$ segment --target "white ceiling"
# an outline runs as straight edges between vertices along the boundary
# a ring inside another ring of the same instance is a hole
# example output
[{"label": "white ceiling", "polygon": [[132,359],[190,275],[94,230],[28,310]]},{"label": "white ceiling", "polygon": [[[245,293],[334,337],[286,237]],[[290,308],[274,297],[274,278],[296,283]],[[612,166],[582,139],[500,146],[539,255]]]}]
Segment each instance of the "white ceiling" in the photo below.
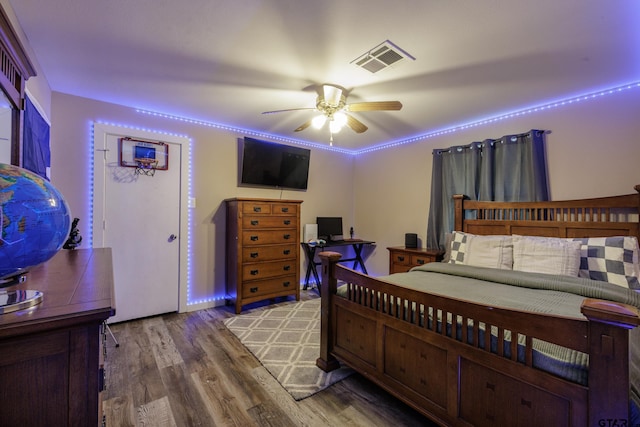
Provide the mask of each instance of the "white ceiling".
[{"label": "white ceiling", "polygon": [[[348,102],[399,100],[404,106],[401,111],[352,113],[370,128],[360,135],[347,128],[335,136],[335,146],[356,150],[432,132],[564,98],[568,98],[640,80],[640,1],[634,0],[199,0],[9,0],[53,90],[112,103],[325,145],[329,139],[329,130],[292,131],[314,115],[310,110],[264,115],[262,111],[315,106],[315,85],[332,82],[349,90]],[[387,39],[415,57],[372,75],[350,62]]]}]

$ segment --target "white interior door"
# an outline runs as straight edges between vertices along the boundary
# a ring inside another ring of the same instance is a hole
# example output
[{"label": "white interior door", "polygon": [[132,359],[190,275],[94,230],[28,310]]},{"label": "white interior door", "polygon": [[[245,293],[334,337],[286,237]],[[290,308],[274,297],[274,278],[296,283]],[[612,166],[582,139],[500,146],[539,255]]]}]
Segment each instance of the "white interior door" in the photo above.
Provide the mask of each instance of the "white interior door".
[{"label": "white interior door", "polygon": [[[169,147],[169,170],[157,170],[153,176],[135,173],[135,168],[119,166],[118,139],[124,136],[137,136],[104,133],[104,147],[96,146],[94,172],[104,174],[93,183],[96,188],[94,198],[99,201],[94,206],[94,246],[111,247],[113,255],[116,315],[108,320],[112,323],[179,310],[180,297],[181,223],[181,167],[182,145],[165,141]],[[95,206],[102,205],[101,213]],[[98,187],[103,187],[103,192],[98,191]]]}]

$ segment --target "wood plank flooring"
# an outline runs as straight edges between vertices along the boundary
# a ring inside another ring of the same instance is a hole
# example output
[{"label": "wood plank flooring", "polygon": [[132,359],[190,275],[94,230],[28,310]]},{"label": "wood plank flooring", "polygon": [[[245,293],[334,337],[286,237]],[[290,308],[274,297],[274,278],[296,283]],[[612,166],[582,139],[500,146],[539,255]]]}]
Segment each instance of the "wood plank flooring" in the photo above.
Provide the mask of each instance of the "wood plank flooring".
[{"label": "wood plank flooring", "polygon": [[[115,342],[107,334],[107,354],[105,362],[107,390],[103,392],[103,406],[107,427],[134,426],[243,426],[434,426],[428,420],[358,374],[353,375],[306,399],[296,402],[262,366],[256,359],[223,324],[223,320],[234,315],[231,307],[220,307],[189,313],[175,313],[111,325],[111,329],[120,345],[115,348]],[[317,292],[302,291],[301,300],[317,298]],[[252,308],[267,304],[259,303],[249,306]]]}]

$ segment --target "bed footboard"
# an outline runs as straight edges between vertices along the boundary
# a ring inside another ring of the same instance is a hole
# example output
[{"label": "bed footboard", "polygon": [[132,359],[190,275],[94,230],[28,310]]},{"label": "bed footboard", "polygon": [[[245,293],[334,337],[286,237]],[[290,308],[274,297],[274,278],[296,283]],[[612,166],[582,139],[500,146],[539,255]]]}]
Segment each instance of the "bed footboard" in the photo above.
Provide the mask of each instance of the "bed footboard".
[{"label": "bed footboard", "polygon": [[[629,330],[640,324],[640,314],[636,308],[597,300],[586,300],[581,310],[588,320],[570,319],[484,306],[402,288],[349,269],[337,263],[341,255],[334,252],[319,253],[322,263],[321,351],[316,365],[326,371],[337,368],[342,361],[431,419],[443,425],[511,425],[598,426],[613,420],[629,423]],[[533,367],[533,339],[549,342],[588,354],[590,359],[588,386],[571,382]],[[347,297],[336,296],[338,281],[347,284]],[[523,337],[524,357],[519,359],[519,341],[508,337]],[[483,334],[482,330],[495,331],[498,342],[492,349],[491,334]],[[451,318],[451,331],[436,320]]]}]

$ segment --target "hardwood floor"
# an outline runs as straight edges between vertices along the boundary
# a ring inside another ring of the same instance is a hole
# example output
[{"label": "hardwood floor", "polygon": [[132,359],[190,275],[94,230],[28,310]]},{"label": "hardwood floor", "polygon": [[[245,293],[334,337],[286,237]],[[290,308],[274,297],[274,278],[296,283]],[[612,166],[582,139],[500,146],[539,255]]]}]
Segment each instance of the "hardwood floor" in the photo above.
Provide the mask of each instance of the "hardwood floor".
[{"label": "hardwood floor", "polygon": [[[115,343],[108,335],[105,367],[107,374],[107,390],[103,392],[103,406],[108,427],[131,426],[368,426],[433,426],[428,420],[358,374],[353,375],[306,399],[296,402],[262,366],[256,359],[223,324],[223,320],[234,315],[231,307],[219,307],[190,313],[164,315],[111,325],[111,329],[120,345],[115,348]],[[301,300],[317,298],[317,293],[311,290],[301,292]],[[267,304],[257,303],[249,307],[257,307]]]}]

